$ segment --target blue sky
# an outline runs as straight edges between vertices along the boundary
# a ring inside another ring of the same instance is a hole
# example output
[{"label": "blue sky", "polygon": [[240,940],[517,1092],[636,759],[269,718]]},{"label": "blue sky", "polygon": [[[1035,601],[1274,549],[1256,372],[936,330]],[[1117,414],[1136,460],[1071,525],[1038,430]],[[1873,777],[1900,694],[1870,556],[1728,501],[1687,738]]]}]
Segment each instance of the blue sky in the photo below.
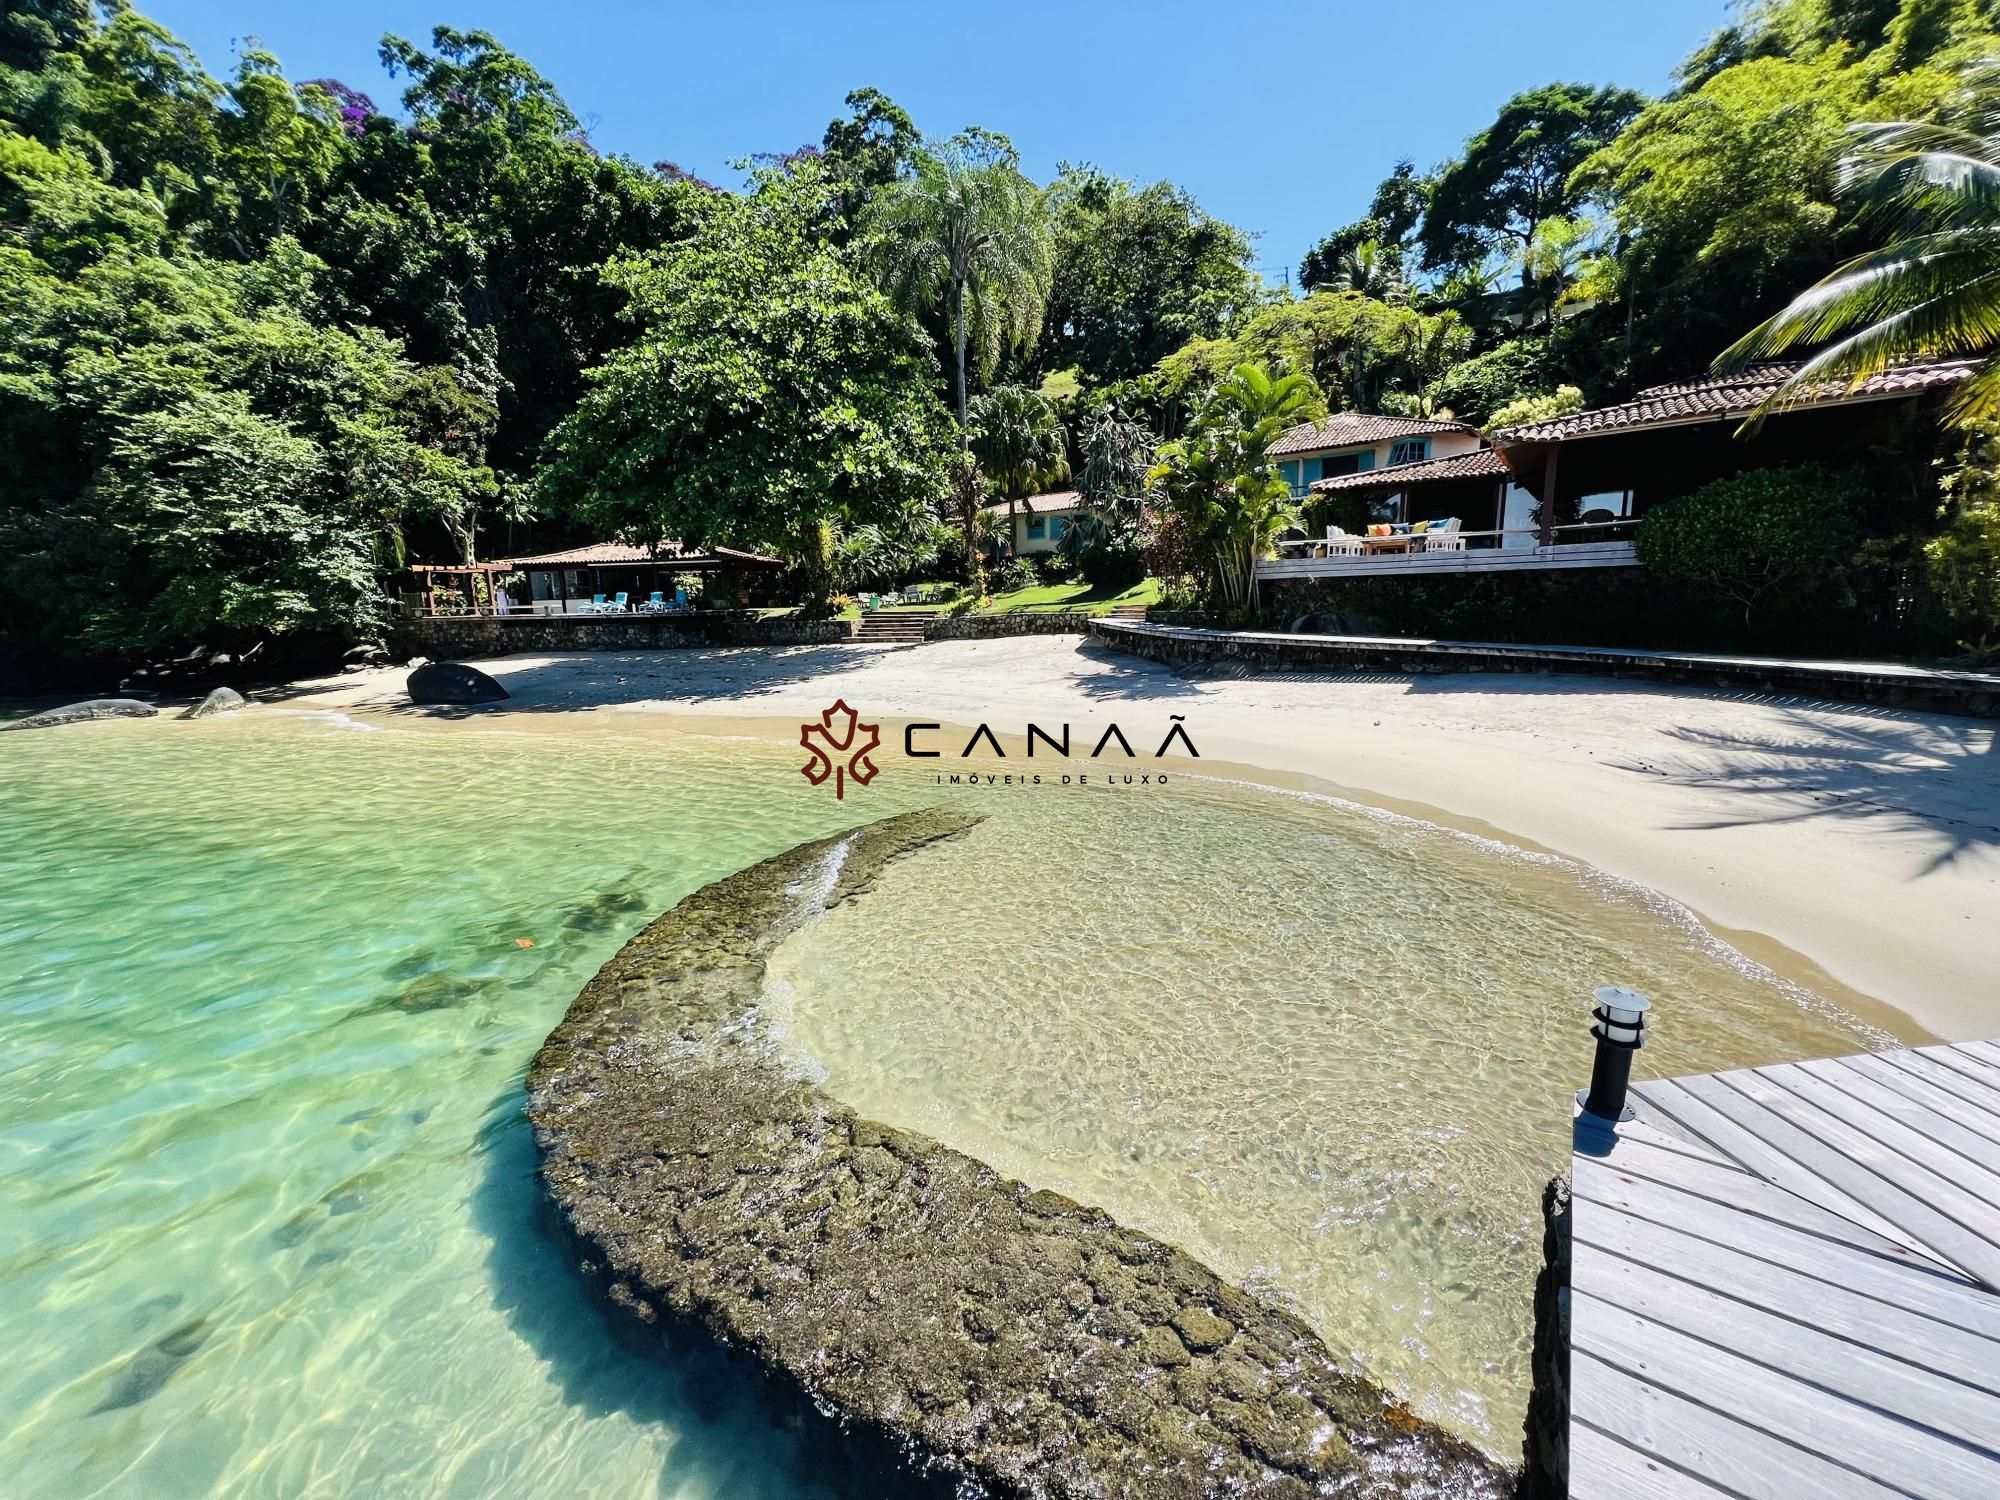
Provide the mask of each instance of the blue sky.
[{"label": "blue sky", "polygon": [[242,0],[139,0],[140,7],[196,46],[212,73],[227,74],[236,37],[255,36],[279,55],[293,78],[336,76],[391,108],[400,88],[383,77],[374,50],[384,31],[424,41],[435,23],[489,30],[555,82],[601,149],[679,165],[733,186],[732,158],[816,142],[850,88],[872,84],[906,107],[925,131],[944,135],[972,122],[1009,133],[1038,181],[1065,160],[1088,161],[1141,181],[1167,176],[1192,191],[1207,209],[1257,234],[1257,261],[1275,276],[1328,230],[1361,214],[1377,180],[1404,154],[1425,167],[1450,155],[1515,90],[1562,78],[1660,91],[1675,63],[1727,17],[1723,0],[1536,0],[1528,5],[1466,0],[1296,4],[1156,3],[868,3],[645,4],[632,0],[348,0],[338,5]]}]

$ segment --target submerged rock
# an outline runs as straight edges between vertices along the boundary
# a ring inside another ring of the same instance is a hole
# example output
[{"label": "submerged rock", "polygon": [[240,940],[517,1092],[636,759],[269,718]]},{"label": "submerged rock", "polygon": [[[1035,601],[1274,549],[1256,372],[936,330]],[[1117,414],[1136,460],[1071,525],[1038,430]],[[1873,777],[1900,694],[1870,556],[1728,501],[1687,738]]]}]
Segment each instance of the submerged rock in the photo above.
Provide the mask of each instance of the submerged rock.
[{"label": "submerged rock", "polygon": [[406,685],[412,702],[421,705],[469,705],[503,700],[511,696],[496,680],[483,672],[461,663],[445,662],[428,662],[411,672]]},{"label": "submerged rock", "polygon": [[24,730],[59,726],[101,719],[156,716],[158,710],[150,704],[130,697],[87,700],[31,715],[0,727],[9,730]]},{"label": "submerged rock", "polygon": [[177,717],[184,720],[199,719],[222,713],[235,711],[245,707],[246,701],[241,694],[226,686],[213,689],[200,703],[190,706]]},{"label": "submerged rock", "polygon": [[211,1330],[211,1317],[203,1316],[182,1325],[132,1356],[120,1371],[109,1392],[90,1412],[95,1414],[139,1405],[156,1393],[207,1340]]},{"label": "submerged rock", "polygon": [[858,1116],[798,1074],[757,1013],[769,953],[819,911],[862,894],[888,862],[968,830],[977,817],[941,810],[898,816],[798,848],[695,893],[632,939],[590,982],[534,1060],[527,1084],[543,1179],[590,1275],[613,1304],[648,1326],[693,1321],[750,1352],[825,1408],[1001,1495],[1499,1497],[1512,1492],[1513,1476],[1343,1366],[1303,1321],[1222,1280],[1187,1254],[1055,1193],[1032,1190],[933,1140]]}]

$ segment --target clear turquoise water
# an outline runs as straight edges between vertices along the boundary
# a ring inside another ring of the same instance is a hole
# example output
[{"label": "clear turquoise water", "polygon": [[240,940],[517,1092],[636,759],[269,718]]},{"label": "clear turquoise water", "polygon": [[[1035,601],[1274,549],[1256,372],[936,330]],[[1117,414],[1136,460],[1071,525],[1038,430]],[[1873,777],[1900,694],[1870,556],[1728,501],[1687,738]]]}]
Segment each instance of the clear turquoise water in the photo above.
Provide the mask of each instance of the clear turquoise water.
[{"label": "clear turquoise water", "polygon": [[633,931],[698,885],[853,820],[775,759],[758,775],[729,741],[605,742],[357,728],[259,710],[254,721],[114,723],[0,738],[0,1368],[0,1486],[9,1496],[820,1495],[819,1465],[798,1432],[774,1428],[751,1382],[713,1358],[661,1362],[615,1348],[558,1249],[537,1230],[532,1144],[520,1114],[524,1066],[588,975]]},{"label": "clear turquoise water", "polygon": [[[876,1492],[829,1464],[819,1428],[775,1412],[750,1374],[709,1350],[627,1351],[612,1340],[558,1247],[542,1233],[519,1084],[530,1057],[586,978],[637,927],[699,885],[809,838],[933,797],[977,798],[992,818],[973,838],[898,866],[874,895],[788,943],[775,967],[799,1042],[856,1101],[1158,1230],[1300,1308],[1344,1348],[1433,1413],[1506,1453],[1517,1425],[1536,1188],[1561,1156],[1560,1110],[1580,1066],[1579,986],[1613,976],[1703,998],[1677,1014],[1659,1061],[1688,1068],[1851,1049],[1857,1037],[1640,898],[1578,874],[1325,804],[1190,782],[1172,793],[950,792],[894,771],[842,805],[796,776],[797,747],[647,716],[362,724],[265,708],[229,720],[127,721],[0,738],[0,1050],[0,1489],[17,1496],[809,1496]],[[1442,1109],[1411,1083],[1445,1080]]]}]

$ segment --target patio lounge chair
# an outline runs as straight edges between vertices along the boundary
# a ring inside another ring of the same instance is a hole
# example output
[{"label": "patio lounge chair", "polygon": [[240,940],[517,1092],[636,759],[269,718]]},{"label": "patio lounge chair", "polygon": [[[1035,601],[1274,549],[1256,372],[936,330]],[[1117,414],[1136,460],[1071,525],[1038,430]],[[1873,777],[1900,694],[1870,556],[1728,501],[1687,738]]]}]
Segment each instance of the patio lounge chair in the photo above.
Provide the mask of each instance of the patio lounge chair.
[{"label": "patio lounge chair", "polygon": [[663,592],[656,590],[651,592],[647,599],[635,608],[637,613],[654,614],[663,613],[667,609]]},{"label": "patio lounge chair", "polygon": [[609,608],[611,612],[625,612],[628,607],[629,596],[627,592],[617,592]]},{"label": "patio lounge chair", "polygon": [[1464,538],[1460,533],[1461,522],[1459,518],[1454,517],[1443,520],[1430,522],[1422,534],[1423,552],[1464,551]]},{"label": "patio lounge chair", "polygon": [[1324,551],[1327,556],[1341,555],[1360,556],[1364,551],[1362,537],[1347,532],[1337,525],[1329,525],[1326,529]]},{"label": "patio lounge chair", "polygon": [[595,593],[588,604],[580,606],[578,613],[602,613],[607,609],[606,595],[602,593]]}]

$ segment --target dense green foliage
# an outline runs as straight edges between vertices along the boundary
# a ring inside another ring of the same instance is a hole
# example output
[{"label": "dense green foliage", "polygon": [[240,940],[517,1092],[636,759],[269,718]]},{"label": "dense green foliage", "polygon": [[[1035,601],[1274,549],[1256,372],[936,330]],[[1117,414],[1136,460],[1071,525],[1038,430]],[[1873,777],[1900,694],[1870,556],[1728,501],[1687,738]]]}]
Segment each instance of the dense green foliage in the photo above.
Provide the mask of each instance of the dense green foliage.
[{"label": "dense green foliage", "polygon": [[[122,1],[21,0],[0,21],[0,631],[38,659],[115,664],[153,653],[378,634],[406,557],[464,561],[620,535],[783,550],[811,592],[962,566],[977,593],[982,515],[1071,474],[1113,517],[1072,537],[1073,567],[1126,568],[1134,549],[1247,608],[1250,562],[1288,516],[1258,455],[1263,427],[1336,407],[1510,422],[1696,375],[1733,344],[1739,357],[1821,345],[1820,371],[1851,374],[1918,351],[1990,351],[2000,164],[1989,70],[2000,43],[1994,7],[1965,0],[1753,0],[1687,58],[1665,98],[1571,82],[1522,89],[1447,162],[1395,162],[1360,213],[1304,256],[1298,296],[1258,281],[1248,238],[1170,182],[1138,183],[1086,164],[1032,183],[1005,137],[974,127],[940,142],[879,90],[857,88],[816,145],[763,161],[736,192],[601,152],[549,81],[487,33],[446,28],[379,48],[401,98],[388,110],[335,79],[296,84],[253,42],[218,81],[180,41]],[[1899,630],[1920,617],[1972,647],[2000,641],[1990,428],[1998,374],[1971,387],[1964,413],[1977,420],[1935,521],[1930,451],[1899,454],[1894,506],[1869,509],[1826,570]],[[944,520],[959,528],[958,561],[937,557]],[[1167,499],[1142,501],[1157,456]]]},{"label": "dense green foliage", "polygon": [[1258,605],[1255,563],[1268,554],[1276,539],[1299,521],[1299,511],[1269,449],[1284,431],[1324,409],[1323,400],[1309,377],[1245,361],[1204,394],[1183,437],[1162,447],[1151,478],[1185,533],[1187,544],[1208,568],[1216,595],[1228,612],[1248,613]]},{"label": "dense green foliage", "polygon": [[1053,272],[1044,328],[1030,368],[1040,372],[1071,369],[1095,387],[1138,377],[1188,341],[1227,333],[1260,298],[1256,280],[1249,268],[1250,244],[1241,230],[1204,214],[1191,196],[1167,181],[1140,187],[1091,167],[1066,167],[1048,190],[1055,238]]},{"label": "dense green foliage", "polygon": [[[1733,365],[1808,348],[1816,351],[1769,403],[1776,409],[1829,378],[1862,379],[1917,355],[1985,355],[2000,341],[2000,58],[1988,56],[1969,68],[1966,101],[1942,122],[1884,122],[1865,128],[1857,147],[1842,163],[1843,187],[1852,195],[1879,200],[1894,227],[1885,244],[1840,266],[1726,351],[1723,361]],[[1989,423],[2000,417],[2000,365],[1989,364],[1957,389],[1950,411],[1959,422]]]},{"label": "dense green foliage", "polygon": [[1855,544],[1863,502],[1857,477],[1812,466],[1756,469],[1710,483],[1655,510],[1636,536],[1641,563],[1664,578],[1684,581],[1741,606],[1747,624],[1760,610],[1795,606],[1831,584]]},{"label": "dense green foliage", "polygon": [[836,531],[871,526],[890,533],[920,532],[937,501],[949,442],[928,341],[835,241],[841,181],[817,162],[763,169],[752,194],[713,197],[689,239],[611,270],[611,279],[630,296],[641,336],[594,372],[587,394],[554,435],[544,485],[550,503],[571,508],[598,533],[769,550],[809,566],[826,564]]}]

